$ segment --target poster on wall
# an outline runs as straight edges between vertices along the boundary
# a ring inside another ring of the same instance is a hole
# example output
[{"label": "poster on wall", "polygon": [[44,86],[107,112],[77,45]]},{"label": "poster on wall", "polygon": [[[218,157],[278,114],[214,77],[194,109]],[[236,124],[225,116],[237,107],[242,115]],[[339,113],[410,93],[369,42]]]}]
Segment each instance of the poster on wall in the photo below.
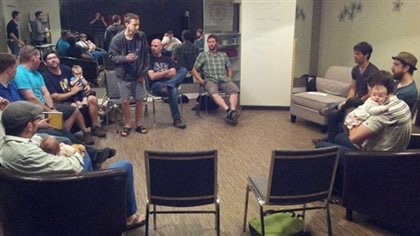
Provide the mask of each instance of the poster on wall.
[{"label": "poster on wall", "polygon": [[204,0],[203,8],[204,18],[204,28],[206,32],[233,32],[233,0]]}]

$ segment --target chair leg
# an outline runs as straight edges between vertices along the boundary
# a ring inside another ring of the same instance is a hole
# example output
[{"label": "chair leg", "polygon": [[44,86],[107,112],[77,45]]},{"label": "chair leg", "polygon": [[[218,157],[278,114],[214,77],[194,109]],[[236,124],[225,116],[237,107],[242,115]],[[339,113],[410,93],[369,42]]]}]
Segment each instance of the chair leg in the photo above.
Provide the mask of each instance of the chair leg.
[{"label": "chair leg", "polygon": [[244,215],[243,228],[243,232],[246,232],[247,214],[248,208],[248,204],[249,196],[250,188],[248,184],[247,185],[246,189],[245,204]]},{"label": "chair leg", "polygon": [[216,202],[216,235],[219,236],[220,236],[220,205],[218,199]]},{"label": "chair leg", "polygon": [[153,204],[153,216],[154,230],[158,229],[157,228],[156,215],[157,215],[156,210],[156,206],[157,205]]},{"label": "chair leg", "polygon": [[330,236],[332,236],[332,229],[331,224],[330,211],[329,204],[328,200],[326,204],[327,218],[328,234]]},{"label": "chair leg", "polygon": [[348,208],[346,208],[346,218],[348,221],[352,221],[353,220],[352,215],[352,210]]},{"label": "chair leg", "polygon": [[265,236],[265,229],[264,218],[264,214],[263,207],[264,206],[260,205],[260,212],[261,228],[261,235],[264,236]]},{"label": "chair leg", "polygon": [[152,98],[152,102],[153,116],[153,125],[155,126],[156,125],[156,121],[155,117],[156,113],[155,106],[155,101],[153,97]]},{"label": "chair leg", "polygon": [[145,236],[148,236],[149,230],[149,224],[150,216],[149,218],[150,210],[150,205],[148,201],[146,204],[146,219],[145,232]]}]

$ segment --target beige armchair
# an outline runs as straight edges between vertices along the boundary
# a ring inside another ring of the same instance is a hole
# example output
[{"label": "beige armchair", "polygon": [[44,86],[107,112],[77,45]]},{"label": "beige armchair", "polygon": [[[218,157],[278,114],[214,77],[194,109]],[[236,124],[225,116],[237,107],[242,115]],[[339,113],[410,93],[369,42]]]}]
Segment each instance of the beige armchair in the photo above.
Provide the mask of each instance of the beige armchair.
[{"label": "beige armchair", "polygon": [[[292,93],[291,98],[290,112],[291,114],[291,122],[295,123],[297,117],[319,124],[323,126],[322,131],[325,131],[327,123],[327,118],[319,113],[322,108],[327,107],[345,100],[351,85],[352,78],[351,77],[351,67],[333,66],[327,70],[325,77],[316,77],[316,91],[312,91],[308,92],[303,89],[304,91]],[[299,88],[294,88],[293,91],[299,91]]]}]

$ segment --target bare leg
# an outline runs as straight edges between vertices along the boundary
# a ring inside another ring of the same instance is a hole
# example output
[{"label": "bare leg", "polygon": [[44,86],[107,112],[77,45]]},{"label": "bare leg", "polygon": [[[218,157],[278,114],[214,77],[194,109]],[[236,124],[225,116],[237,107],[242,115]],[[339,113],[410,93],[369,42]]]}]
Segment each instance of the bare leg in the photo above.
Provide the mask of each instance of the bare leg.
[{"label": "bare leg", "polygon": [[76,120],[76,122],[79,127],[82,131],[83,133],[87,133],[89,132],[86,126],[85,121],[82,114],[77,106],[77,104],[75,103],[70,104],[77,109],[74,109],[77,111]]},{"label": "bare leg", "polygon": [[238,101],[238,93],[234,93],[236,94],[231,94],[229,97],[229,101],[231,110],[235,110],[237,109]]},{"label": "bare leg", "polygon": [[77,114],[78,116],[79,111],[80,110],[76,109],[75,110],[71,116],[64,121],[64,126],[67,130],[71,130],[71,129],[73,125],[76,120]]},{"label": "bare leg", "polygon": [[124,122],[124,127],[129,128],[131,128],[131,118],[129,102],[128,100],[123,100],[121,104],[122,112],[123,112]]},{"label": "bare leg", "polygon": [[95,96],[88,96],[88,109],[89,115],[91,119],[92,127],[94,127],[98,126],[98,102]]},{"label": "bare leg", "polygon": [[143,102],[142,100],[140,101],[136,101],[135,118],[135,122],[137,128],[139,126],[142,125],[141,118],[142,120],[143,112]]},{"label": "bare leg", "polygon": [[223,98],[217,93],[213,94],[212,93],[212,97],[215,103],[219,105],[219,107],[224,108],[222,109],[227,110],[229,108],[227,104],[225,102]]}]

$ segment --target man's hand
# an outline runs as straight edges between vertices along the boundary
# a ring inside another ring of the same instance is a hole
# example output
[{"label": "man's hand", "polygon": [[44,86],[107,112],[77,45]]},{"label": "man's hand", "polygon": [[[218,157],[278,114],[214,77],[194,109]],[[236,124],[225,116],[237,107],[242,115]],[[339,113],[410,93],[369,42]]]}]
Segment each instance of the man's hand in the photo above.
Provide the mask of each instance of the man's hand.
[{"label": "man's hand", "polygon": [[130,53],[126,55],[126,59],[130,62],[136,61],[135,60],[139,57],[134,53]]},{"label": "man's hand", "polygon": [[87,95],[91,93],[91,89],[89,85],[85,85],[84,92],[83,91],[84,95]]},{"label": "man's hand", "polygon": [[71,87],[71,88],[70,92],[74,95],[76,95],[80,90],[81,92],[81,88],[78,86],[75,86]]},{"label": "man's hand", "polygon": [[139,82],[144,82],[145,80],[144,76],[140,76],[138,79]]},{"label": "man's hand", "polygon": [[52,126],[48,123],[49,119],[50,118],[45,118],[47,119],[42,119],[37,123],[37,127],[40,128],[46,128],[44,129],[55,128]]},{"label": "man's hand", "polygon": [[10,103],[7,99],[0,97],[0,110],[4,110],[6,106]]}]

